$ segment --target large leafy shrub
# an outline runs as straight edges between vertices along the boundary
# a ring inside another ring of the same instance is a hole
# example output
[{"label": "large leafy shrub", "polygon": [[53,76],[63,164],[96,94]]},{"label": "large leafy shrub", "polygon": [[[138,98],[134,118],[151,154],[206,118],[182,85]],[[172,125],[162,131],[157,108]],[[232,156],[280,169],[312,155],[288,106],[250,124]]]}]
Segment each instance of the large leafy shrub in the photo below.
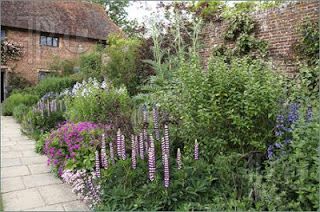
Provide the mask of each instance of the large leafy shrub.
[{"label": "large leafy shrub", "polygon": [[92,77],[99,78],[101,77],[102,59],[102,52],[97,50],[94,51],[83,55],[82,55],[80,59],[80,70],[83,75],[87,78]]},{"label": "large leafy shrub", "polygon": [[111,86],[107,86],[104,81],[101,86],[96,80],[88,80],[87,82],[85,81],[81,84],[76,84],[73,90],[73,96],[66,97],[66,112],[65,112],[67,119],[74,122],[87,121],[91,121],[97,123],[107,123],[117,127],[123,126],[124,128],[129,126],[129,123],[131,111],[131,100],[125,88],[115,88]]},{"label": "large leafy shrub", "polygon": [[5,100],[3,103],[2,107],[2,111],[3,115],[12,115],[14,108],[20,105],[21,104],[23,104],[27,106],[30,106],[34,104],[39,100],[38,96],[30,94],[26,94],[16,93],[17,94],[13,94],[6,99]]},{"label": "large leafy shrub", "polygon": [[127,87],[128,91],[131,95],[136,93],[138,84],[137,68],[139,56],[139,48],[141,44],[140,40],[134,39],[127,39],[115,36],[109,36],[108,40],[110,45],[106,50],[106,53],[109,58],[109,60],[103,70],[103,74],[106,74],[107,78],[111,80],[113,84],[119,86],[124,85]]},{"label": "large leafy shrub", "polygon": [[247,59],[238,59],[234,58],[230,63],[226,63],[222,58],[213,58],[205,74],[197,60],[182,61],[175,73],[174,83],[168,85],[152,94],[154,101],[158,102],[163,110],[169,112],[171,121],[178,124],[175,133],[177,139],[186,143],[199,139],[204,150],[211,150],[203,152],[209,160],[213,161],[216,154],[232,152],[236,152],[244,154],[253,151],[265,151],[267,145],[273,137],[273,129],[275,120],[279,107],[279,101],[283,94],[281,86],[281,81],[277,75],[272,72],[269,68],[259,61]]},{"label": "large leafy shrub", "polygon": [[80,122],[76,124],[72,123],[67,123],[60,126],[57,130],[53,130],[48,136],[45,142],[44,151],[48,158],[48,163],[52,165],[53,169],[58,172],[60,177],[63,172],[65,168],[71,170],[76,169],[80,169],[93,170],[94,166],[96,146],[100,143],[98,136],[103,132],[96,124],[89,122]]}]

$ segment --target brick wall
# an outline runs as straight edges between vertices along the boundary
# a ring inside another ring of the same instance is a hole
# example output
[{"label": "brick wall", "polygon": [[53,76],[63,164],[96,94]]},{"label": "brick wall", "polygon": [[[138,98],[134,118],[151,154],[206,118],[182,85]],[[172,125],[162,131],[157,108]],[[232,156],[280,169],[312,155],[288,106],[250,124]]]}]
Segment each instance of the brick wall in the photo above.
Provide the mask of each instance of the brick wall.
[{"label": "brick wall", "polygon": [[59,47],[40,46],[40,33],[34,31],[24,30],[12,28],[6,28],[6,36],[8,40],[17,42],[23,45],[23,57],[18,61],[9,61],[7,64],[13,72],[18,73],[23,77],[30,81],[30,82],[35,83],[38,81],[38,71],[41,69],[49,69],[49,67],[55,57],[58,57],[62,59],[70,59],[77,58],[81,55],[79,54],[89,51],[95,47],[96,41],[84,38],[80,38],[65,36],[59,36]]},{"label": "brick wall", "polygon": [[[253,13],[252,16],[259,26],[256,33],[258,39],[262,39],[268,42],[268,51],[272,65],[276,69],[289,73],[294,73],[297,69],[297,62],[294,58],[293,47],[299,36],[297,30],[306,17],[311,20],[315,20],[319,19],[319,13],[320,1],[311,0],[313,1],[308,1],[292,2],[281,6],[281,7]],[[204,48],[200,51],[206,65],[212,51],[213,47],[223,43],[224,41],[222,36],[226,28],[227,24],[226,22],[213,22],[207,24],[204,28],[202,34],[202,39]]]}]

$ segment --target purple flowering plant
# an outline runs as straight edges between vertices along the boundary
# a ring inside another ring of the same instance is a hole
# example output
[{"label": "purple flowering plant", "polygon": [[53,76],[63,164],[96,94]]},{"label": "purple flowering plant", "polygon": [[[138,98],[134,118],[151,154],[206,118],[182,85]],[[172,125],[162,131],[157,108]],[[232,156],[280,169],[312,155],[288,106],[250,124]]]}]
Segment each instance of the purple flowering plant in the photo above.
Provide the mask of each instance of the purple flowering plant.
[{"label": "purple flowering plant", "polygon": [[75,169],[80,169],[93,170],[95,163],[95,152],[101,140],[100,136],[102,133],[102,129],[99,125],[89,122],[80,122],[76,124],[67,122],[59,126],[58,130],[54,130],[50,133],[45,142],[44,151],[48,158],[48,165],[51,165],[53,169],[57,171],[60,177],[63,172],[63,170],[68,169],[72,170]]}]

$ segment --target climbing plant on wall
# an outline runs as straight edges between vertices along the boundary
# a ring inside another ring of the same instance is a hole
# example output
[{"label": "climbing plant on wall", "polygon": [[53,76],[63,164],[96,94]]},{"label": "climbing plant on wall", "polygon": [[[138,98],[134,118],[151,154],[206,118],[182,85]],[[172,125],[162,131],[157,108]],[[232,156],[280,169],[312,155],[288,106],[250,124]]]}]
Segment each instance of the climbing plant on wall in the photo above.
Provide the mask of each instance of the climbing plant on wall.
[{"label": "climbing plant on wall", "polygon": [[[256,38],[255,33],[257,26],[257,24],[248,13],[243,13],[241,14],[237,14],[227,19],[227,26],[223,36],[224,40],[224,44],[220,45],[213,50],[213,55],[223,55],[228,57],[233,56],[241,56],[248,55],[254,57],[265,57],[267,54],[267,42],[263,40]],[[233,48],[227,48],[227,44],[231,43],[235,44]]]},{"label": "climbing plant on wall", "polygon": [[12,41],[3,40],[5,41],[1,41],[1,60],[2,64],[6,64],[9,60],[16,60],[20,59],[23,53],[23,46],[15,42],[10,42]]}]

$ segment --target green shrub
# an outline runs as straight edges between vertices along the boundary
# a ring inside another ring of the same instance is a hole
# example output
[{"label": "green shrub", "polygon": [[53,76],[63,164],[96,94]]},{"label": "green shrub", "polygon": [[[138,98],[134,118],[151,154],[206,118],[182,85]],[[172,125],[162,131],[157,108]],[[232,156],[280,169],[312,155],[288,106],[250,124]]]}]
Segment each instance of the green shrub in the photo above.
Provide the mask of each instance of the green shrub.
[{"label": "green shrub", "polygon": [[173,123],[177,123],[173,128],[174,139],[178,142],[184,141],[185,145],[189,142],[193,143],[196,138],[203,147],[203,153],[209,161],[213,161],[216,154],[222,153],[227,154],[231,152],[235,152],[243,154],[253,151],[265,152],[268,143],[274,138],[273,130],[276,116],[279,109],[279,100],[283,97],[282,80],[262,63],[256,60],[231,58],[230,64],[225,62],[222,58],[212,58],[207,71],[204,74],[202,68],[196,60],[183,61],[178,67],[176,71],[174,82],[152,94],[154,102],[159,103],[162,109],[170,114],[170,118]]},{"label": "green shrub", "polygon": [[44,133],[43,135],[42,133],[38,140],[36,140],[35,150],[37,152],[35,153],[44,154],[44,148],[45,142],[49,135],[49,133]]},{"label": "green shrub", "polygon": [[80,59],[80,70],[83,75],[87,78],[92,77],[97,78],[101,78],[102,56],[102,55],[101,51],[96,51],[98,50],[91,52],[81,56]]},{"label": "green shrub", "polygon": [[23,116],[23,117],[21,125],[22,125],[22,129],[23,133],[24,133],[31,136],[32,137],[36,140],[38,140],[42,133],[50,131],[51,129],[56,127],[58,123],[65,121],[65,119],[63,115],[63,112],[51,112],[49,116],[42,116],[41,112],[30,110]]},{"label": "green shrub", "polygon": [[9,78],[7,90],[8,92],[8,96],[10,95],[12,91],[17,90],[25,89],[26,88],[31,86],[32,85],[31,82],[30,82],[21,76],[17,73],[12,73]]},{"label": "green shrub", "polygon": [[137,66],[139,57],[139,53],[140,41],[136,39],[127,39],[121,38],[114,36],[110,36],[108,39],[110,46],[106,50],[106,55],[110,58],[108,62],[104,68],[102,74],[104,74],[112,81],[114,85],[118,86],[125,85],[130,95],[136,94],[138,85]]},{"label": "green shrub", "polygon": [[16,93],[17,94],[13,94],[6,99],[5,100],[2,105],[3,107],[2,111],[3,115],[12,115],[13,113],[14,108],[20,105],[20,104],[24,104],[26,106],[31,106],[36,103],[37,103],[38,99],[39,99],[38,96],[30,94],[26,94]]},{"label": "green shrub", "polygon": [[67,97],[66,102],[66,110],[65,114],[67,119],[71,121],[76,123],[82,121],[91,121],[97,123],[107,123],[117,127],[129,127],[130,116],[131,112],[131,100],[126,89],[124,88],[116,88],[110,87],[105,90],[99,87],[95,87],[94,83],[92,84],[87,84],[76,92],[75,96],[71,97]]},{"label": "green shrub", "polygon": [[274,158],[266,163],[266,168],[261,177],[262,179],[262,183],[259,192],[260,200],[257,204],[258,206],[257,210],[279,211],[283,210],[298,211],[315,211],[319,210],[319,137],[320,126],[318,118],[318,108],[314,108],[315,114],[312,122],[303,121],[305,117],[302,112],[300,121],[295,126],[292,132],[292,139],[290,143],[282,148]]},{"label": "green shrub", "polygon": [[25,105],[26,104],[19,104],[18,106],[14,107],[13,112],[13,116],[20,124],[22,120],[24,115],[28,111],[30,107]]},{"label": "green shrub", "polygon": [[[139,159],[136,170],[131,168],[130,160],[119,161],[114,165],[107,169],[102,171],[101,183],[103,191],[102,204],[96,209],[109,211],[120,210],[126,211],[129,210],[165,211],[184,210],[206,210],[210,209],[209,205],[214,190],[215,174],[213,171],[212,166],[201,160],[197,161],[185,159],[184,166],[181,170],[177,170],[175,161],[171,163],[170,178],[170,185],[168,189],[164,188],[162,177],[163,171],[161,168],[157,169],[155,180],[152,183],[148,178],[147,163]],[[161,167],[161,159],[157,164]]]},{"label": "green shrub", "polygon": [[51,92],[58,93],[62,91],[67,88],[71,87],[72,85],[76,83],[76,80],[71,77],[59,77],[51,76],[53,77],[48,77],[43,80],[40,81],[36,86],[28,88],[22,91],[24,93],[30,93],[36,95],[40,97],[44,96],[45,94]]}]

